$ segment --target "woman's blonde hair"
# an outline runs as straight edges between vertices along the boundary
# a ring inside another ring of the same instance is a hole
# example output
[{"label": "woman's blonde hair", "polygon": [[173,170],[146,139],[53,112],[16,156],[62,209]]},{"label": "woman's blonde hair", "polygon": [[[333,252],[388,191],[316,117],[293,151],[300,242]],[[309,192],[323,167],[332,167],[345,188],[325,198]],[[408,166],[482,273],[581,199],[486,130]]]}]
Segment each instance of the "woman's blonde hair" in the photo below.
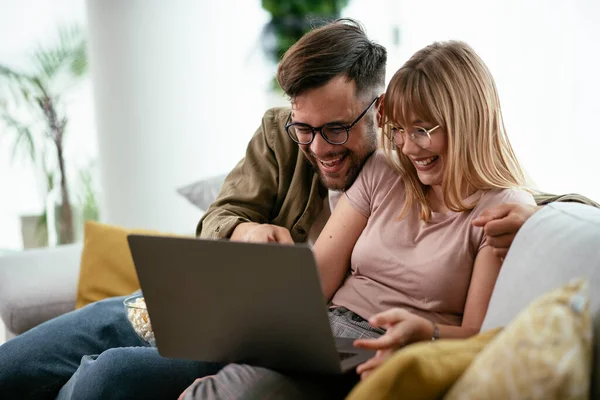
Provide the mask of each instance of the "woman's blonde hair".
[{"label": "woman's blonde hair", "polygon": [[452,211],[459,212],[473,209],[477,203],[466,204],[463,197],[471,190],[484,190],[524,187],[525,178],[505,131],[497,90],[492,76],[485,64],[469,45],[458,41],[433,43],[414,54],[393,76],[386,92],[384,102],[383,147],[386,158],[403,176],[406,189],[406,201],[399,216],[404,217],[416,201],[421,207],[421,220],[430,221],[431,209],[426,198],[428,187],[420,182],[415,167],[408,157],[390,140],[389,123],[409,128],[414,117],[441,127],[447,133],[447,151],[442,184],[445,206]]}]

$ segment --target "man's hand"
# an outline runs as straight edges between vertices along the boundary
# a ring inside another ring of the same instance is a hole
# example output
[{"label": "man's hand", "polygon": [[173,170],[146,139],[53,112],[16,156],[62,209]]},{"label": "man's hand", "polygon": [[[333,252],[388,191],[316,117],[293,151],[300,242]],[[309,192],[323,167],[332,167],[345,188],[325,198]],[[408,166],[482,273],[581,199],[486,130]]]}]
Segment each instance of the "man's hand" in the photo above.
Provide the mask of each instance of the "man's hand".
[{"label": "man's hand", "polygon": [[289,244],[295,244],[288,229],[279,226],[268,224],[260,224],[251,222],[239,224],[234,230],[231,236],[231,240],[249,242],[266,243],[271,242],[275,242]]},{"label": "man's hand", "polygon": [[370,375],[375,369],[386,361],[398,349],[406,345],[414,342],[431,338],[433,334],[433,325],[426,319],[400,308],[393,308],[389,310],[375,315],[369,319],[369,323],[373,326],[378,326],[387,329],[385,334],[376,339],[359,339],[354,342],[355,347],[377,350],[376,355],[372,358],[361,364],[357,368],[357,372],[363,380]]},{"label": "man's hand", "polygon": [[542,207],[513,203],[505,203],[485,210],[473,221],[473,226],[479,227],[483,227],[485,233],[488,237],[488,244],[493,247],[493,251],[495,255],[502,259],[505,257],[518,231],[528,218]]}]

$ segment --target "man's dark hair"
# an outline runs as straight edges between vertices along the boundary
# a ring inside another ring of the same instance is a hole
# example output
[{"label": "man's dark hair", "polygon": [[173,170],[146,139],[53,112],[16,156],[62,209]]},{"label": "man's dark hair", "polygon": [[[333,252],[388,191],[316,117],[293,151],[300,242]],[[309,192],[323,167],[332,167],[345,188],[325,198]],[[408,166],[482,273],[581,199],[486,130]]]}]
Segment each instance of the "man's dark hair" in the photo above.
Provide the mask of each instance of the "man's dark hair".
[{"label": "man's dark hair", "polygon": [[372,93],[383,89],[385,85],[385,69],[387,58],[387,52],[384,47],[369,40],[361,24],[357,21],[350,19],[340,19],[315,29],[306,34],[287,50],[278,67],[277,78],[282,90],[292,99],[309,90],[323,86],[333,78],[342,75],[355,82],[357,89],[357,96],[380,93]]}]

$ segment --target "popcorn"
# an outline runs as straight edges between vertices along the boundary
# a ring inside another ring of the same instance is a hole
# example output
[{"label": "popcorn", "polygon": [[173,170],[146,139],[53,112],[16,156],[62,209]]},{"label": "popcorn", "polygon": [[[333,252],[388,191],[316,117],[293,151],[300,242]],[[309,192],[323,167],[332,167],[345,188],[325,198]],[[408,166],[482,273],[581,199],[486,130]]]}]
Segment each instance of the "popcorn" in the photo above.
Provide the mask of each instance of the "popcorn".
[{"label": "popcorn", "polygon": [[155,344],[155,339],[151,324],[146,307],[145,301],[143,297],[138,297],[134,301],[127,304],[127,316],[135,331],[143,340],[154,346]]}]

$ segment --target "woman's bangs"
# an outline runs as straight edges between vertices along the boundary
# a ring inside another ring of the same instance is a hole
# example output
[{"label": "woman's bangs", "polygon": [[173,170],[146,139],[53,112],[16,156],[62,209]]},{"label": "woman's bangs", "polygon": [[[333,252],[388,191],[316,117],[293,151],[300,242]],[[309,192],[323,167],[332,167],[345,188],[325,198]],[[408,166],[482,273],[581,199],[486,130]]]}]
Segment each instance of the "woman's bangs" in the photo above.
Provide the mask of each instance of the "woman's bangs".
[{"label": "woman's bangs", "polygon": [[416,120],[426,121],[432,123],[436,122],[430,108],[432,104],[431,92],[428,88],[424,74],[414,70],[400,70],[393,78],[389,85],[385,98],[384,107],[384,111],[386,118],[386,122],[401,127],[408,127]]}]

